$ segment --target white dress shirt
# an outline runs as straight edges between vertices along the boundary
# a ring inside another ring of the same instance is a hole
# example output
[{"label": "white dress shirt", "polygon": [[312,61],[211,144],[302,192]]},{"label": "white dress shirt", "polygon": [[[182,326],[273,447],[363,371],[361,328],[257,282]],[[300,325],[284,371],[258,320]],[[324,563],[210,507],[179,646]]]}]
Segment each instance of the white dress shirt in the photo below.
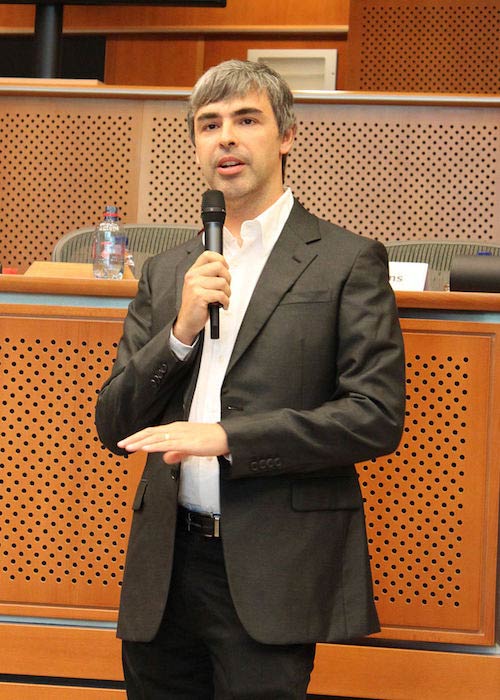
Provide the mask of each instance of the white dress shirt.
[{"label": "white dress shirt", "polygon": [[[243,222],[241,229],[242,246],[225,227],[223,234],[223,252],[231,274],[231,295],[228,310],[220,309],[220,339],[210,339],[209,321],[206,326],[200,368],[189,416],[190,422],[215,423],[220,422],[221,414],[220,393],[225,374],[238,332],[258,279],[292,209],[293,197],[290,189],[286,189],[282,196],[270,207],[255,219]],[[219,464],[216,457],[205,457],[191,456],[182,461],[178,503],[189,509],[207,513],[220,514],[219,473]],[[181,359],[193,348],[184,345],[171,335],[172,348]]]}]

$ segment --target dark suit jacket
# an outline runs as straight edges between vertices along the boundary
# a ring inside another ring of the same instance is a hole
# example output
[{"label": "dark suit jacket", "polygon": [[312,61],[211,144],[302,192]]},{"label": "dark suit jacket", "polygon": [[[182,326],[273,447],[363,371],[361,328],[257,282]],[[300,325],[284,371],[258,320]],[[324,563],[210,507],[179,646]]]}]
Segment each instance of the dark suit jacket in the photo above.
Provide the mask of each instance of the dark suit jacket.
[{"label": "dark suit jacket", "polygon": [[[228,579],[236,610],[250,635],[264,643],[296,643],[343,640],[377,631],[378,623],[373,601],[361,495],[354,464],[395,450],[401,434],[404,411],[404,366],[403,347],[393,293],[389,285],[385,246],[313,217],[297,201],[257,284],[234,347],[221,392],[221,423],[227,433],[233,464],[221,459],[221,527]],[[187,418],[198,369],[201,347],[186,361],[180,362],[169,349],[169,335],[179,307],[184,274],[203,250],[200,238],[151,259],[145,265],[137,296],[129,308],[115,366],[97,401],[97,426],[102,442],[118,454],[116,441],[144,427]],[[132,507],[134,511],[123,584],[118,634],[124,639],[146,641],[153,639],[162,618],[168,592],[174,542],[179,468],[164,465],[161,454],[150,455]]]}]

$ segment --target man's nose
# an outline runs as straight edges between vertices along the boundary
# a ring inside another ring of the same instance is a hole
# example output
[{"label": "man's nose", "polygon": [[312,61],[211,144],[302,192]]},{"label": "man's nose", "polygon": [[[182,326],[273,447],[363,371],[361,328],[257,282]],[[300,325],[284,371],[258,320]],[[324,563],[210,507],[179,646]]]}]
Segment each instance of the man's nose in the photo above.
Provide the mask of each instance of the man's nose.
[{"label": "man's nose", "polygon": [[220,131],[220,142],[222,146],[226,148],[230,146],[234,146],[236,143],[236,137],[232,123],[226,122],[222,124]]}]

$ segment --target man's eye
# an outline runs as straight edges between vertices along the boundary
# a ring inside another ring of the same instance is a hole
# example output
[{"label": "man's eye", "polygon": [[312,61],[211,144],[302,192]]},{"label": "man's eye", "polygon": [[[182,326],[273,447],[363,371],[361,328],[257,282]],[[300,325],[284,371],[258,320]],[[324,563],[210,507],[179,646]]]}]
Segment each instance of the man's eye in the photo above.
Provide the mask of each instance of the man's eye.
[{"label": "man's eye", "polygon": [[255,123],[255,121],[253,118],[247,117],[242,120],[242,123],[246,125],[250,125]]}]

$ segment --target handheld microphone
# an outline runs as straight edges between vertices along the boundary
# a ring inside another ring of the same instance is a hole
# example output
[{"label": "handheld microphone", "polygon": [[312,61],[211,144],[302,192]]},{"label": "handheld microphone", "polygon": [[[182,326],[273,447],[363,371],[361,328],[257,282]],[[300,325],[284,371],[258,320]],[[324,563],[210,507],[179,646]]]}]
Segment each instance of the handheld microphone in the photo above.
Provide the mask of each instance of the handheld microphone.
[{"label": "handheld microphone", "polygon": [[[223,254],[223,225],[226,217],[224,194],[218,190],[208,190],[203,194],[202,201],[202,210],[201,214],[205,233],[205,249]],[[220,304],[216,303],[211,303],[209,307],[211,339],[219,339],[219,310]]]}]

